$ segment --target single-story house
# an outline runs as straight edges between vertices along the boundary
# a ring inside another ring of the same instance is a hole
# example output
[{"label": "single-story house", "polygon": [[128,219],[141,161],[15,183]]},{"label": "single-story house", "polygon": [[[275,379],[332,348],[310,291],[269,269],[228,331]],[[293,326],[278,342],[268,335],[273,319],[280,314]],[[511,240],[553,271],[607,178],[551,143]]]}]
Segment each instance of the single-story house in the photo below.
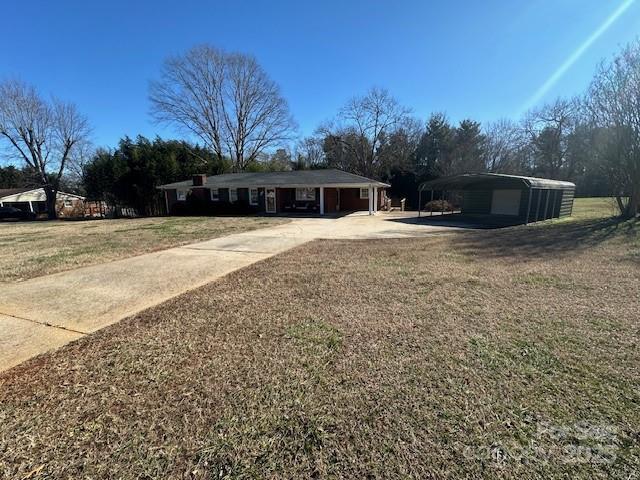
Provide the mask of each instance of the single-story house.
[{"label": "single-story house", "polygon": [[[47,214],[46,196],[43,188],[14,188],[12,189],[0,189],[0,206],[10,206],[38,214]],[[69,193],[57,191],[56,208],[59,216],[64,216],[65,212],[71,212],[82,205],[84,201],[84,197]]]},{"label": "single-story house", "polygon": [[528,223],[571,215],[575,191],[575,184],[570,182],[522,176],[487,173],[465,174],[445,177],[422,183],[419,187],[420,207],[426,201],[434,200],[434,191],[438,199],[447,198],[447,194],[451,192],[461,194],[460,214],[477,216],[489,216],[509,224]]},{"label": "single-story house", "polygon": [[189,180],[158,186],[164,193],[167,211],[174,212],[177,205],[186,203],[191,196],[202,202],[219,207],[216,211],[224,211],[226,206],[233,207],[234,204],[241,204],[249,211],[273,214],[303,212],[328,213],[365,210],[373,215],[385,202],[385,189],[390,185],[372,179],[335,169],[324,169],[320,170],[304,170],[277,172],[262,172],[234,173],[211,176],[200,174]]}]

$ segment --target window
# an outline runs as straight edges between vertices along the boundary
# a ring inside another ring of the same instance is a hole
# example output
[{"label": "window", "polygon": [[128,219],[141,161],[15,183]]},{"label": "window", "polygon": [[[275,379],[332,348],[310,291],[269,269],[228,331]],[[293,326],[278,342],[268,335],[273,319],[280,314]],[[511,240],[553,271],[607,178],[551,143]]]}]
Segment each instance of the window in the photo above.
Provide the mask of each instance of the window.
[{"label": "window", "polygon": [[219,189],[217,188],[212,188],[210,191],[211,201],[217,202],[218,200],[219,202]]},{"label": "window", "polygon": [[179,201],[185,201],[187,196],[187,192],[184,190],[177,190],[176,193],[178,202]]},{"label": "window", "polygon": [[367,187],[363,187],[365,188],[360,188],[360,199],[368,199],[369,197],[369,188]]},{"label": "window", "polygon": [[237,202],[238,198],[238,193],[236,188],[230,188],[229,191],[229,199],[231,203],[233,203]]},{"label": "window", "polygon": [[250,188],[250,190],[249,201],[250,205],[258,205],[258,189],[256,188]]},{"label": "window", "polygon": [[71,207],[73,206],[73,202],[72,199],[68,198],[65,198],[64,201],[64,207]]},{"label": "window", "polygon": [[296,188],[296,201],[314,201],[316,197],[315,194],[315,188]]}]

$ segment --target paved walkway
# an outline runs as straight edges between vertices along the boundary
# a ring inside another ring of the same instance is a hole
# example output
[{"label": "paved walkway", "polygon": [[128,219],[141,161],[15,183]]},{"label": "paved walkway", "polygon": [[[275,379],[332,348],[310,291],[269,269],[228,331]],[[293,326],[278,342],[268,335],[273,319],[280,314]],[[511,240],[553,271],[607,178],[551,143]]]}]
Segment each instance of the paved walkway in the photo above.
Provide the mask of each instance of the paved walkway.
[{"label": "paved walkway", "polygon": [[300,218],[286,224],[228,236],[103,264],[85,267],[3,286],[0,296],[0,372],[31,357],[62,345],[168,299],[221,277],[231,272],[315,239],[355,239],[411,237],[428,235],[448,228],[420,224],[408,213],[374,215],[354,214],[339,218]]}]

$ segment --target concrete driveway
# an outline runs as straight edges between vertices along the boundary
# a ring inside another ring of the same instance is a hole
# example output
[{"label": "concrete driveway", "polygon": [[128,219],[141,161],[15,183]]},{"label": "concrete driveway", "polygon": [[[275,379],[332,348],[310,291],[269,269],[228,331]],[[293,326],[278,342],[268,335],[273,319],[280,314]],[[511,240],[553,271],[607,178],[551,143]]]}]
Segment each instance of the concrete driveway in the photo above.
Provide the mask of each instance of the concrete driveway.
[{"label": "concrete driveway", "polygon": [[3,285],[0,295],[0,371],[11,367],[31,357],[62,345],[187,291],[210,282],[231,272],[315,239],[354,239],[395,238],[425,236],[452,228],[420,224],[414,213],[380,213],[374,216],[357,213],[338,218],[300,218],[283,225],[233,235],[112,262],[35,278],[19,283]]}]

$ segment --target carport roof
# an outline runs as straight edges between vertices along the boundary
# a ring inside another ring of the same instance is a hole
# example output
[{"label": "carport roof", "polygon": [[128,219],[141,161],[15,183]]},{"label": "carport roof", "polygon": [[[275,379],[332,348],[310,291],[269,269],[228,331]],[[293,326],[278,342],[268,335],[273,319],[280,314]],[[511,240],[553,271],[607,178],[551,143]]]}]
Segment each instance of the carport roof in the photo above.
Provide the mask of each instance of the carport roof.
[{"label": "carport roof", "polygon": [[[255,187],[317,187],[321,186],[344,187],[388,187],[388,184],[361,176],[335,169],[320,169],[316,170],[302,170],[278,172],[256,172],[221,174],[207,177],[204,186],[216,188]],[[188,188],[193,187],[192,179],[159,186],[163,189]]]},{"label": "carport roof", "polygon": [[0,199],[13,195],[26,192],[31,191],[34,189],[32,188],[10,188],[6,189],[0,189]]},{"label": "carport roof", "polygon": [[474,174],[466,174],[444,177],[422,183],[419,187],[419,191],[432,190],[463,190],[471,187],[478,189],[484,186],[488,188],[523,188],[550,189],[575,189],[575,184],[570,182],[548,179],[533,177],[511,175],[490,173],[476,173]]}]

